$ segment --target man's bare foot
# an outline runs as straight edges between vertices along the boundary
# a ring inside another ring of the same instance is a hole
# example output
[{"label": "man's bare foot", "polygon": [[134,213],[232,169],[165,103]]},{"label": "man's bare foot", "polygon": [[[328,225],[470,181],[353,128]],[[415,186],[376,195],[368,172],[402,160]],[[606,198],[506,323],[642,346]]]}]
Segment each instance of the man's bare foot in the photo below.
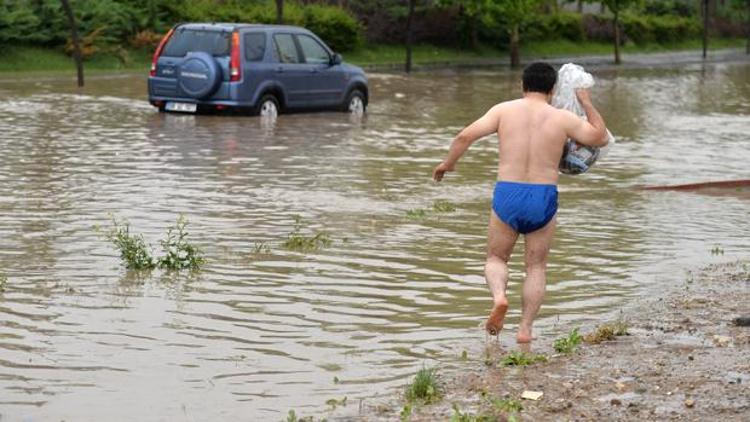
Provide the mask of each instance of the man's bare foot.
[{"label": "man's bare foot", "polygon": [[516,339],[519,344],[529,343],[534,339],[532,335],[532,333],[530,329],[528,330],[519,328]]},{"label": "man's bare foot", "polygon": [[485,327],[487,331],[490,335],[495,336],[499,334],[503,327],[504,319],[506,313],[508,308],[508,303],[507,298],[501,298],[495,299],[493,308],[487,320]]}]

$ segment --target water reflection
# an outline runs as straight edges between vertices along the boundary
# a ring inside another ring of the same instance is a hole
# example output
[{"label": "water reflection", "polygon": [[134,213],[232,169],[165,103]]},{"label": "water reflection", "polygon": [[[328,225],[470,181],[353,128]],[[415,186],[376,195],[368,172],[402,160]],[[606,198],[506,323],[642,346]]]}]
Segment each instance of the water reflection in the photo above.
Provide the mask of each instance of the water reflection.
[{"label": "water reflection", "polygon": [[[482,274],[487,219],[496,163],[496,141],[490,138],[476,144],[444,185],[430,183],[430,170],[459,129],[495,103],[518,95],[517,72],[443,72],[412,75],[372,75],[372,103],[362,120],[343,114],[282,115],[270,122],[258,118],[156,114],[143,99],[143,77],[123,74],[116,84],[97,77],[81,92],[52,77],[38,84],[0,80],[0,145],[5,153],[0,168],[0,234],[5,241],[0,263],[10,282],[0,299],[0,414],[12,418],[89,420],[128,415],[127,419],[245,419],[281,419],[291,407],[299,414],[325,414],[327,399],[348,397],[350,403],[393,391],[422,364],[436,360],[450,366],[465,349],[472,356],[482,356],[485,336],[478,327],[490,305]],[[542,338],[554,337],[558,321],[586,321],[617,310],[629,299],[681,277],[675,269],[712,261],[709,248],[721,244],[725,260],[747,249],[747,198],[634,190],[635,186],[746,177],[746,144],[750,65],[722,64],[705,67],[608,70],[601,73],[594,96],[619,143],[591,175],[562,178],[558,236],[551,255],[548,294],[539,325]],[[155,246],[180,212],[188,216],[191,232],[210,262],[200,275],[134,274],[122,269],[113,250],[91,228],[108,222],[108,212],[128,219]],[[327,231],[335,241],[330,248],[304,255],[280,248],[298,215],[307,231]],[[510,330],[518,320],[522,265],[512,262]],[[431,208],[435,200],[449,200],[457,205],[456,212],[410,218],[408,210]],[[271,254],[253,254],[256,242],[268,242]],[[500,347],[508,348],[514,336],[503,336]]]}]

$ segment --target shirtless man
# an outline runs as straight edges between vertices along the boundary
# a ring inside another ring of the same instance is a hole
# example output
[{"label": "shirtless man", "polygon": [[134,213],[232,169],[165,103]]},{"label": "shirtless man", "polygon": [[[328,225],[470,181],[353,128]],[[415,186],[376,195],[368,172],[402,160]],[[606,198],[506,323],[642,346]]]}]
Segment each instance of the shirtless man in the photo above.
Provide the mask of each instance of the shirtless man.
[{"label": "shirtless man", "polygon": [[458,160],[474,141],[496,132],[499,139],[499,165],[490,218],[485,276],[494,304],[486,323],[486,329],[492,336],[500,333],[508,306],[506,288],[509,276],[508,261],[519,233],[525,235],[525,260],[526,274],[522,294],[522,316],[516,339],[519,344],[532,341],[532,325],[542,302],[545,291],[547,257],[555,230],[558,201],[558,167],[566,139],[571,138],[584,145],[601,146],[607,144],[605,122],[592,104],[587,90],[577,90],[576,94],[587,115],[588,122],[568,111],[554,108],[549,104],[558,73],[547,63],[533,63],[523,70],[523,98],[496,104],[482,117],[461,131],[452,143],[447,157],[433,170],[433,180],[440,182],[447,172],[453,171]]}]

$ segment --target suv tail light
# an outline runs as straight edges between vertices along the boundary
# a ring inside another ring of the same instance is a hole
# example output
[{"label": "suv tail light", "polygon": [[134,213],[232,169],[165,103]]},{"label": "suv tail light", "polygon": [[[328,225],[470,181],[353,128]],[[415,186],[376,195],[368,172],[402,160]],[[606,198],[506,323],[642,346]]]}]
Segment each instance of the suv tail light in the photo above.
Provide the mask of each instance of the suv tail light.
[{"label": "suv tail light", "polygon": [[238,32],[233,32],[232,35],[231,45],[230,62],[230,80],[232,82],[241,80],[241,74],[240,51],[240,40]]},{"label": "suv tail light", "polygon": [[174,28],[171,28],[168,32],[162,39],[159,44],[153,56],[150,71],[150,76],[156,76],[156,70],[158,58],[159,58],[166,43],[172,35]]}]

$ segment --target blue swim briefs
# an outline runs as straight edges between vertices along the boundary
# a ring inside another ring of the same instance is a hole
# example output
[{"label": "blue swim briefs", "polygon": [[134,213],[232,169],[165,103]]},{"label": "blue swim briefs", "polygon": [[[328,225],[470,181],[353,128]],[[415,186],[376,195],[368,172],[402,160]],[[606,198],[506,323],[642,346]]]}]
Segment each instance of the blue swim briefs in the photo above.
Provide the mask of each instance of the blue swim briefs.
[{"label": "blue swim briefs", "polygon": [[558,196],[557,185],[539,184],[499,181],[495,185],[492,207],[498,218],[510,226],[516,231],[522,234],[530,233],[543,227],[555,216],[558,206]]}]

